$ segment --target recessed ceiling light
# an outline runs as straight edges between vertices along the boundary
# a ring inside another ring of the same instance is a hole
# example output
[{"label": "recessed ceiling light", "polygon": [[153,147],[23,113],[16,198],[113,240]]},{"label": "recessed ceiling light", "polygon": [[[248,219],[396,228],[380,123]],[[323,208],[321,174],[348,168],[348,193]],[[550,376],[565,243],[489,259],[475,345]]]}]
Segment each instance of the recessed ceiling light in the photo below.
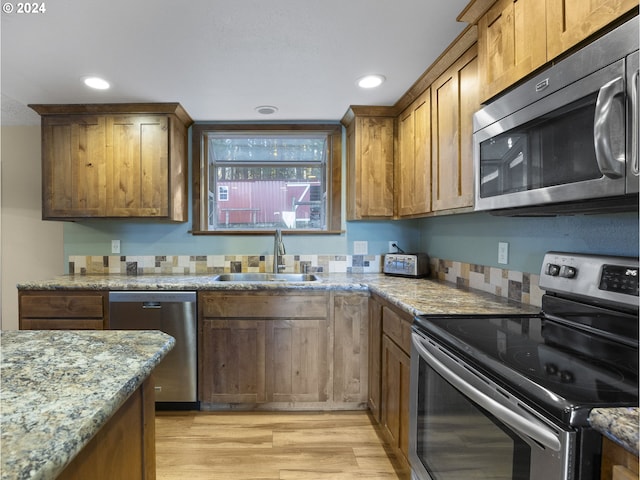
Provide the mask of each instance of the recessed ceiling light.
[{"label": "recessed ceiling light", "polygon": [[91,88],[95,89],[104,90],[109,88],[110,84],[105,80],[101,78],[97,77],[84,77],[83,80],[84,84]]},{"label": "recessed ceiling light", "polygon": [[255,110],[259,113],[265,115],[269,115],[277,112],[278,108],[274,106],[267,105],[263,105],[261,106],[255,107]]},{"label": "recessed ceiling light", "polygon": [[383,75],[375,74],[367,75],[362,77],[358,79],[357,84],[359,87],[367,89],[377,87],[381,85],[386,79]]}]

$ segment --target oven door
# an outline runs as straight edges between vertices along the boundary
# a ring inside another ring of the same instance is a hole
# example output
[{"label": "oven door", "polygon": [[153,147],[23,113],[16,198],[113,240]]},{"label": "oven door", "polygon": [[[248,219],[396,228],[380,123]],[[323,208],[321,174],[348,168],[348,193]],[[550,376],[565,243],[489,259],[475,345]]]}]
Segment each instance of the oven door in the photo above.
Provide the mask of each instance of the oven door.
[{"label": "oven door", "polygon": [[423,480],[495,479],[511,480],[540,479],[573,479],[571,462],[576,433],[563,430],[535,412],[468,365],[457,359],[421,332],[412,334],[409,456],[414,479]]}]

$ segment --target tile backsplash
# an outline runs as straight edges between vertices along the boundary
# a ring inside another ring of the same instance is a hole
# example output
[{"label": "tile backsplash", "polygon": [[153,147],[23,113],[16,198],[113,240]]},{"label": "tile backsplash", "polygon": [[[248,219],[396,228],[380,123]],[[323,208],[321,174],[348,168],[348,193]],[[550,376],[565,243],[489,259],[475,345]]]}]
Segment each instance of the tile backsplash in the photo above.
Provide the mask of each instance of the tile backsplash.
[{"label": "tile backsplash", "polygon": [[[240,272],[270,272],[273,264],[273,255],[204,255],[200,256],[178,255],[158,255],[156,256],[69,256],[69,273],[82,275],[89,274],[164,275],[189,275]],[[504,269],[443,259],[430,258],[431,277],[461,286],[473,288],[530,305],[540,306],[543,292],[538,288],[539,275]],[[285,273],[380,273],[382,269],[382,255],[284,255]]]}]

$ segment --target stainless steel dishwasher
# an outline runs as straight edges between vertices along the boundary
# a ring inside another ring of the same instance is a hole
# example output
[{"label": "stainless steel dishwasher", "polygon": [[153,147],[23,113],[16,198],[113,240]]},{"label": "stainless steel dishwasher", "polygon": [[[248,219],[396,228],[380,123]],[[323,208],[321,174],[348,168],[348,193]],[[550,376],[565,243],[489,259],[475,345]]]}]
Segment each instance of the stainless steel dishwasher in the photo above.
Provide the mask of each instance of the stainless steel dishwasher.
[{"label": "stainless steel dishwasher", "polygon": [[153,375],[155,380],[156,396],[156,407],[163,409],[198,409],[197,394],[197,331],[196,292],[188,291],[124,291],[109,293],[109,318],[110,330],[160,330],[174,337],[176,341],[175,346],[155,369]]}]

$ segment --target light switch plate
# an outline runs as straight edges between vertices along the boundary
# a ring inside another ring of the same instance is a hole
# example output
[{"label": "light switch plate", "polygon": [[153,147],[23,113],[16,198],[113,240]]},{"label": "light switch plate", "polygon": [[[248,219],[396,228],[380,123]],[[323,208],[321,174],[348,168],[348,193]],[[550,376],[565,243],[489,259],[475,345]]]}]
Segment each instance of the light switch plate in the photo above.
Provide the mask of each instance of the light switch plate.
[{"label": "light switch plate", "polygon": [[353,244],[353,251],[354,255],[367,255],[368,253],[368,242],[366,241],[354,241]]},{"label": "light switch plate", "polygon": [[501,264],[508,264],[508,243],[504,242],[499,242],[498,247],[498,263]]}]

